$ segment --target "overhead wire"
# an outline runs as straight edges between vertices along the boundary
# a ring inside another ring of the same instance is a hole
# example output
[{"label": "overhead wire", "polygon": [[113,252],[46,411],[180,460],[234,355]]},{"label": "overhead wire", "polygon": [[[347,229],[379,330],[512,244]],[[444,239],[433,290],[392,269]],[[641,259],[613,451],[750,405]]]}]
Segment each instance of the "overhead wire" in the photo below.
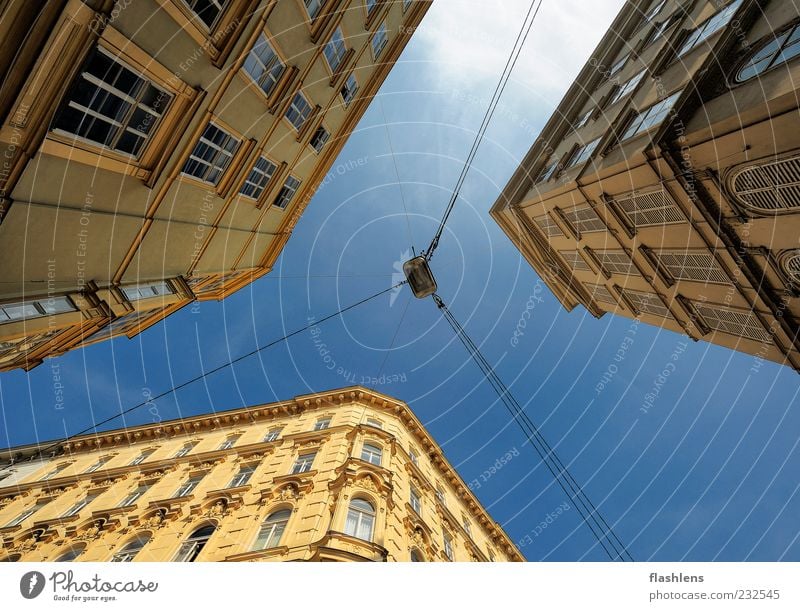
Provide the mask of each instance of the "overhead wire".
[{"label": "overhead wire", "polygon": [[466,331],[439,296],[434,294],[434,300],[455,333],[523,432],[561,489],[573,502],[580,516],[606,554],[613,560],[630,561],[634,560],[627,548],[583,490],[553,449],[546,440],[539,429],[526,413]]},{"label": "overhead wire", "polygon": [[532,0],[524,20],[490,101],[465,162],[452,193],[437,231],[424,254],[427,260],[431,259],[434,252],[437,248],[446,224],[457,201],[466,178],[491,120],[522,50],[541,6],[543,0]]},{"label": "overhead wire", "polygon": [[156,395],[150,396],[144,401],[129,407],[116,414],[53,443],[38,451],[38,455],[42,455],[76,437],[97,430],[100,426],[104,425],[145,406],[150,405],[154,401],[176,392],[211,375],[229,367],[262,351],[285,341],[309,329],[343,314],[357,307],[375,299],[404,285],[407,281],[401,281],[388,288],[360,300],[280,337],[198,375]]}]

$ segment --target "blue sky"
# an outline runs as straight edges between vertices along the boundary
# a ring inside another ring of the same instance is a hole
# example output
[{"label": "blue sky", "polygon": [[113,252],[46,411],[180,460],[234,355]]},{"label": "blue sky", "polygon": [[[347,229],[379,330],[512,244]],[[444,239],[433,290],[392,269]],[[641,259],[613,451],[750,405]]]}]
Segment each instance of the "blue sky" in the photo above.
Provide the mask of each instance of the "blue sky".
[{"label": "blue sky", "polygon": [[[609,315],[597,321],[580,308],[567,314],[489,217],[487,211],[620,6],[621,0],[545,3],[432,263],[442,296],[485,353],[637,560],[800,560],[800,483],[798,375],[770,362],[755,368],[751,357]],[[133,340],[121,339],[70,353],[28,372],[0,373],[0,443],[7,446],[52,439],[81,429],[217,365],[392,284],[413,245],[419,252],[432,237],[526,8],[525,3],[437,0],[297,227],[273,273],[224,301],[187,308]],[[418,301],[404,288],[318,328],[330,356],[326,363],[309,331],[144,409],[116,421],[117,427],[284,399],[298,394],[361,383],[408,402],[488,509],[531,560],[604,560],[604,555],[526,442],[430,300]],[[675,365],[650,408],[643,408],[657,378],[669,363]],[[53,373],[64,379],[64,410],[54,410]],[[513,458],[492,473],[496,460],[510,452]]]}]

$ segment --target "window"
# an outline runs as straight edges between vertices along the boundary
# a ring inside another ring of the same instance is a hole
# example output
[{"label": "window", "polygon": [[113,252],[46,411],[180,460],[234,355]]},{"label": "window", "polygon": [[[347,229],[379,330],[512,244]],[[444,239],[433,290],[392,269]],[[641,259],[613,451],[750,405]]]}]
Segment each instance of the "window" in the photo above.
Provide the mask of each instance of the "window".
[{"label": "window", "polygon": [[606,225],[597,215],[590,205],[583,205],[561,211],[568,222],[580,233],[602,232],[607,230]]},{"label": "window", "polygon": [[610,304],[615,306],[617,305],[617,301],[605,285],[587,284],[587,289],[595,301],[602,303]]},{"label": "window", "polygon": [[319,126],[316,130],[312,136],[310,140],[310,144],[314,150],[318,153],[320,153],[328,141],[330,137],[329,133],[323,126]]},{"label": "window", "polygon": [[293,197],[296,191],[299,187],[301,183],[298,179],[292,176],[288,176],[285,181],[284,184],[277,195],[273,205],[281,209],[285,209]]},{"label": "window", "polygon": [[623,292],[624,295],[633,306],[637,312],[645,313],[666,318],[672,318],[669,309],[665,306],[660,298],[656,294],[625,289]]},{"label": "window", "polygon": [[240,436],[236,435],[238,436],[233,436],[229,437],[222,442],[217,450],[226,450],[234,447]]},{"label": "window", "polygon": [[663,37],[666,32],[680,19],[680,15],[676,12],[662,22],[655,25],[643,40],[640,49],[644,49],[656,41]]},{"label": "window", "polygon": [[345,106],[349,106],[350,103],[355,96],[358,90],[358,84],[354,75],[350,73],[340,91]]},{"label": "window", "polygon": [[462,525],[464,529],[468,536],[472,537],[471,525],[468,518],[466,516],[462,515]]},{"label": "window", "polygon": [[52,470],[45,475],[40,481],[46,481],[51,479],[55,477],[65,470],[69,465],[69,463],[62,463]]},{"label": "window", "polygon": [[90,504],[99,494],[91,494],[85,496],[85,497],[71,506],[67,511],[63,513],[61,517],[70,517],[76,515],[83,509]]},{"label": "window", "polygon": [[662,251],[657,254],[658,261],[668,272],[673,278],[678,279],[701,281],[705,283],[730,284],[730,280],[725,272],[719,265],[711,253],[681,251]]},{"label": "window", "polygon": [[549,214],[541,214],[543,215],[533,217],[533,222],[537,224],[544,234],[549,238],[557,238],[562,236],[565,234],[550,216]]},{"label": "window", "polygon": [[436,486],[436,497],[439,502],[444,506],[446,506],[446,499],[444,491],[440,486]]},{"label": "window", "polygon": [[367,425],[378,429],[383,429],[382,424],[379,420],[371,418],[369,418],[365,421]]},{"label": "window", "polygon": [[316,455],[316,451],[298,456],[293,466],[292,471],[293,474],[297,474],[304,473],[310,471]]},{"label": "window", "polygon": [[582,163],[588,160],[599,144],[601,137],[594,140],[579,147],[572,153],[564,164],[564,168],[568,168]]},{"label": "window", "polygon": [[678,51],[677,56],[679,57],[695,48],[702,42],[711,36],[729,23],[740,4],[742,0],[736,0],[725,7],[694,29],[685,40]]},{"label": "window", "polygon": [[141,452],[138,456],[133,459],[130,464],[132,466],[139,465],[147,459],[151,455],[154,453],[154,450],[150,449]]},{"label": "window", "polygon": [[382,449],[372,444],[365,443],[362,448],[361,459],[372,464],[379,466],[381,465],[382,453]]},{"label": "window", "polygon": [[647,13],[643,15],[643,23],[651,21],[660,13],[666,3],[666,0],[658,0]]},{"label": "window", "polygon": [[183,457],[190,453],[195,444],[193,443],[183,445],[175,454],[174,457],[177,458]]},{"label": "window", "polygon": [[174,561],[177,562],[194,562],[205,546],[215,531],[215,526],[211,525],[207,525],[196,530],[180,547]]},{"label": "window", "polygon": [[191,10],[195,13],[202,23],[210,29],[214,24],[219,16],[223,11],[228,0],[184,0]]},{"label": "window", "polygon": [[193,492],[204,476],[202,474],[198,475],[194,475],[188,478],[176,491],[173,495],[173,498],[179,498],[187,496]]},{"label": "window", "polygon": [[685,222],[685,218],[670,195],[662,187],[654,191],[639,193],[633,193],[619,197],[615,197],[614,201],[633,227],[657,226]]},{"label": "window", "polygon": [[541,173],[536,182],[543,182],[549,180],[555,173],[559,166],[558,159],[552,159],[548,165],[544,166]]},{"label": "window", "polygon": [[123,287],[121,289],[125,297],[129,301],[135,301],[152,297],[174,294],[173,289],[165,282],[160,282],[160,283],[149,285],[139,285]]},{"label": "window", "polygon": [[345,526],[345,533],[351,536],[359,538],[368,541],[372,541],[375,519],[375,509],[368,501],[356,498],[352,500],[349,506]]},{"label": "window", "polygon": [[76,307],[68,297],[64,296],[62,297],[56,297],[33,301],[23,302],[8,303],[0,305],[0,324],[6,322],[36,318],[49,315],[62,313],[66,312],[77,311]]},{"label": "window", "polygon": [[444,551],[445,555],[449,561],[454,561],[454,557],[453,542],[452,536],[446,531],[444,531],[443,535]]},{"label": "window", "polygon": [[373,11],[376,7],[378,3],[378,0],[365,0],[366,9],[368,15],[372,14]]},{"label": "window", "polygon": [[621,71],[626,64],[630,55],[626,54],[614,63],[609,70],[607,77],[611,78]]},{"label": "window", "polygon": [[285,66],[273,48],[269,43],[265,34],[261,33],[258,39],[245,60],[243,67],[246,72],[261,89],[265,94],[269,95],[282,76]]},{"label": "window", "polygon": [[234,488],[246,485],[251,478],[254,472],[256,467],[253,465],[248,465],[240,468],[238,472],[231,481],[228,486],[230,488]]},{"label": "window", "polygon": [[796,154],[783,159],[766,161],[753,165],[749,165],[735,172],[729,182],[730,189],[738,202],[750,209],[765,214],[776,214],[786,211],[795,211],[800,209],[800,155]]},{"label": "window", "polygon": [[133,505],[148,491],[150,486],[146,484],[141,484],[131,492],[119,503],[118,507],[127,507]]},{"label": "window", "polygon": [[793,251],[782,258],[781,263],[783,269],[791,281],[795,283],[795,284],[800,283],[800,251]]},{"label": "window", "polygon": [[424,557],[419,550],[415,549],[414,548],[411,552],[410,557],[411,562],[425,562]]},{"label": "window", "polygon": [[304,0],[305,7],[307,12],[309,16],[312,20],[318,15],[325,0]]},{"label": "window", "polygon": [[240,194],[252,199],[258,199],[262,194],[269,183],[277,167],[276,165],[261,155],[251,170],[240,190]]},{"label": "window", "polygon": [[17,526],[33,515],[37,512],[48,503],[45,502],[38,502],[22,512],[3,528],[8,528],[12,527]]},{"label": "window", "polygon": [[71,562],[78,558],[82,554],[85,549],[85,546],[80,546],[71,549],[54,560],[56,562]]},{"label": "window", "polygon": [[611,274],[632,275],[638,273],[636,268],[630,258],[628,254],[623,251],[598,251],[596,255],[599,263],[607,273]]},{"label": "window", "polygon": [[93,473],[103,467],[107,463],[111,460],[111,456],[109,456],[99,458],[97,461],[84,471],[84,473]]},{"label": "window", "polygon": [[615,93],[609,101],[609,105],[612,105],[624,98],[634,90],[644,77],[646,71],[642,70],[623,84]]},{"label": "window", "polygon": [[419,466],[419,465],[418,457],[414,449],[410,449],[409,452],[409,457],[411,461],[415,466]]},{"label": "window", "polygon": [[97,48],[90,55],[65,100],[54,122],[54,128],[95,143],[103,147],[135,157],[139,156],[173,98],[173,96],[124,65],[102,48]]},{"label": "window", "polygon": [[587,110],[584,114],[579,117],[574,126],[574,130],[580,128],[586,125],[591,119],[595,112],[596,108],[593,106]]},{"label": "window", "polygon": [[230,164],[240,143],[238,139],[213,123],[209,123],[204,130],[202,135],[190,155],[182,170],[183,174],[194,177],[205,182],[216,185],[219,181]]},{"label": "window", "polygon": [[330,427],[331,419],[329,418],[326,418],[317,420],[314,426],[314,431],[318,431],[327,429]]},{"label": "window", "polygon": [[756,77],[763,73],[800,55],[800,24],[795,24],[793,27],[774,37],[749,57],[736,73],[735,81],[741,83]]},{"label": "window", "polygon": [[264,438],[264,442],[271,442],[276,441],[279,437],[282,429],[278,428],[274,428],[269,431]]},{"label": "window", "polygon": [[130,542],[113,555],[110,562],[131,562],[146,544],[149,538],[147,535],[136,538]]},{"label": "window", "polygon": [[288,121],[292,124],[295,129],[299,132],[311,114],[312,108],[305,96],[300,92],[298,92],[293,99],[285,115]]},{"label": "window", "polygon": [[336,73],[340,66],[341,66],[347,52],[347,48],[342,33],[341,28],[337,28],[332,34],[330,39],[324,48],[323,52],[332,73]]},{"label": "window", "polygon": [[751,339],[764,343],[771,343],[772,338],[768,330],[764,328],[753,312],[729,308],[719,305],[703,303],[693,303],[696,309],[710,329],[740,337]]},{"label": "window", "polygon": [[680,90],[665,99],[634,115],[626,126],[626,127],[620,140],[625,140],[658,126],[665,119],[680,95]]},{"label": "window", "polygon": [[577,271],[592,271],[578,250],[570,250],[568,251],[559,251],[559,253],[564,259],[570,268]]},{"label": "window", "polygon": [[412,486],[410,490],[410,504],[416,513],[420,515],[422,514],[422,508],[421,501],[419,493],[416,488]]},{"label": "window", "polygon": [[372,51],[373,53],[373,58],[377,60],[388,41],[388,37],[386,23],[382,22],[377,28],[376,31],[371,40]]},{"label": "window", "polygon": [[255,550],[261,550],[276,547],[280,545],[280,541],[288,523],[291,514],[291,510],[285,509],[273,513],[265,520],[260,529],[253,548]]}]

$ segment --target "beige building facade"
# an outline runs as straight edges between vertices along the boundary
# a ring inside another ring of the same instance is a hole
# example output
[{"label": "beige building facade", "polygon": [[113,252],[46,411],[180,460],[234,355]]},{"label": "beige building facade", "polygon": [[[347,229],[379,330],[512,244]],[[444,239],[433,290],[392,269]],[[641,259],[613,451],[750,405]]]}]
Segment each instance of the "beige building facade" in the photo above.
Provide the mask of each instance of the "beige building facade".
[{"label": "beige building facade", "polygon": [[800,80],[800,16],[793,3],[774,0],[628,0],[493,207],[491,214],[568,311],[581,304],[596,318],[611,312],[754,355],[754,370],[766,359],[800,370],[800,122],[798,86]]},{"label": "beige building facade", "polygon": [[270,404],[109,431],[45,445],[47,456],[43,459],[36,448],[12,448],[1,453],[6,463],[0,473],[0,561],[523,561],[523,557],[501,527],[491,518],[405,403],[362,387],[352,387]]},{"label": "beige building facade", "polygon": [[431,0],[51,0],[47,2],[11,1],[0,3],[0,77],[0,280],[0,371],[34,367],[47,357],[115,336],[132,337],[194,300],[221,299],[269,272],[305,208],[429,6]]}]

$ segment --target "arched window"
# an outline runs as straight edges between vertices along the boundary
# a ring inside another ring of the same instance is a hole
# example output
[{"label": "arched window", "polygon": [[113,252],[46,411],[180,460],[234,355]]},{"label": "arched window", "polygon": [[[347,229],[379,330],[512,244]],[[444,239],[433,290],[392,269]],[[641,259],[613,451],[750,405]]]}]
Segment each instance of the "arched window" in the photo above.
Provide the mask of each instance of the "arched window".
[{"label": "arched window", "polygon": [[800,55],[800,22],[781,33],[774,35],[761,46],[756,49],[739,68],[735,77],[736,82],[741,83],[757,77],[767,71]]},{"label": "arched window", "polygon": [[345,530],[346,534],[368,541],[372,541],[375,519],[375,509],[369,502],[363,499],[353,499],[350,504],[347,515]]},{"label": "arched window", "polygon": [[181,546],[174,560],[176,562],[194,562],[215,531],[215,525],[208,525],[195,530],[193,533]]},{"label": "arched window", "polygon": [[381,448],[373,444],[365,443],[362,448],[361,459],[372,464],[379,466],[381,465],[382,453]]},{"label": "arched window", "polygon": [[142,549],[149,539],[149,535],[142,535],[137,537],[124,546],[111,557],[111,562],[131,562],[134,558]]},{"label": "arched window", "polygon": [[254,544],[254,549],[259,550],[276,547],[280,544],[281,539],[291,515],[291,510],[286,509],[277,511],[268,516],[261,528]]},{"label": "arched window", "polygon": [[790,280],[796,284],[800,285],[800,251],[792,251],[782,258],[781,262],[784,270]]},{"label": "arched window", "polygon": [[74,547],[60,556],[55,559],[55,562],[72,562],[83,553],[85,547],[80,546]]},{"label": "arched window", "polygon": [[800,154],[796,153],[783,159],[766,161],[753,165],[748,165],[734,172],[729,179],[729,186],[732,193],[743,206],[764,214],[779,214],[783,212],[800,212]]},{"label": "arched window", "polygon": [[412,549],[410,556],[411,562],[425,562],[425,558],[424,557],[420,551],[416,549]]}]

